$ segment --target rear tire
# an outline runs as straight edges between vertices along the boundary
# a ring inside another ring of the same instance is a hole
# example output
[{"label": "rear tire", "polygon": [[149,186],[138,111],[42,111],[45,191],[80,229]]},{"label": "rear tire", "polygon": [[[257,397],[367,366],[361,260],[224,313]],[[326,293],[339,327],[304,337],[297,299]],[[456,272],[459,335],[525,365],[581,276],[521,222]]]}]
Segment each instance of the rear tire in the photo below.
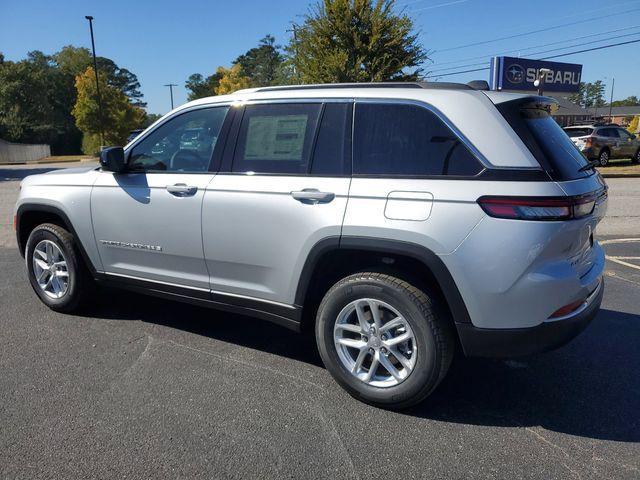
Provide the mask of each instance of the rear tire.
[{"label": "rear tire", "polygon": [[632,159],[632,163],[640,164],[640,149],[638,149],[635,154],[633,158]]},{"label": "rear tire", "polygon": [[600,153],[598,158],[600,166],[604,167],[608,165],[610,157],[609,151],[607,149],[603,149]]},{"label": "rear tire", "polygon": [[339,281],[326,294],[319,307],[316,320],[316,340],[324,365],[338,383],[354,397],[369,404],[388,409],[403,409],[421,402],[432,392],[444,377],[451,363],[455,347],[453,327],[447,318],[437,312],[429,295],[401,279],[381,273],[364,272],[354,274]]},{"label": "rear tire", "polygon": [[41,224],[34,228],[31,232],[26,243],[25,252],[26,267],[29,280],[32,287],[42,302],[53,310],[63,312],[73,312],[85,305],[93,292],[95,283],[83,262],[74,242],[73,236],[66,230],[56,224]]}]

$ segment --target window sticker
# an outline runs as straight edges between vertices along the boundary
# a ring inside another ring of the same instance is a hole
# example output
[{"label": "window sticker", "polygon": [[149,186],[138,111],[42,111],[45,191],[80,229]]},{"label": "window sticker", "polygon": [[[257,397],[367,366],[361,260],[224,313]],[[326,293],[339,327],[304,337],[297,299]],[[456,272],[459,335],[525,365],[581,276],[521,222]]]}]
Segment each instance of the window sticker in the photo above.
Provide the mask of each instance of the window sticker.
[{"label": "window sticker", "polygon": [[286,115],[284,116],[254,116],[249,119],[246,146],[244,154],[244,160],[301,160],[302,156],[308,115]]}]

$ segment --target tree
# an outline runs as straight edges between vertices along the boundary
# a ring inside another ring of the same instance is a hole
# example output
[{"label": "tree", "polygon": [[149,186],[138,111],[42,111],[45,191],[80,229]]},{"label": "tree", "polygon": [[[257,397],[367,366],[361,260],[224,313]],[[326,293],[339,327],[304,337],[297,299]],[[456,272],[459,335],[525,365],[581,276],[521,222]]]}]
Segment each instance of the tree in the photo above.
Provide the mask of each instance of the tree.
[{"label": "tree", "polygon": [[215,91],[219,84],[220,76],[217,72],[205,79],[201,74],[197,73],[190,76],[185,83],[185,88],[189,91],[188,96],[188,100],[191,101],[196,99],[216,95]]},{"label": "tree", "polygon": [[95,74],[92,67],[88,67],[84,73],[76,77],[77,100],[72,112],[78,127],[84,134],[83,149],[87,154],[93,154],[99,151],[101,133],[104,133],[104,145],[123,145],[130,131],[137,128],[141,128],[144,123],[146,115],[142,109],[132,104],[127,96],[117,88],[107,83],[103,78],[99,77],[102,111],[98,109],[95,80]]},{"label": "tree", "polygon": [[640,106],[640,101],[637,96],[630,96],[626,98],[627,99],[613,101],[610,106]]},{"label": "tree", "polygon": [[236,64],[230,68],[218,67],[216,74],[220,76],[219,86],[215,90],[215,95],[222,95],[232,93],[237,90],[250,87],[251,85],[250,79],[245,75],[240,65]]},{"label": "tree", "polygon": [[[108,58],[98,56],[96,60],[98,67],[99,75],[105,77],[107,84],[116,88],[123,92],[129,98],[133,104],[143,108],[147,105],[142,100],[143,96],[139,89],[141,87],[136,75],[124,68],[119,67],[114,61]],[[75,77],[85,72],[86,68],[93,65],[93,61],[91,53],[89,49],[82,47],[76,47],[69,45],[64,47],[51,57],[63,72],[69,74],[73,82]]]},{"label": "tree", "polygon": [[283,74],[283,66],[285,58],[281,51],[281,47],[275,44],[275,39],[272,35],[267,35],[260,40],[258,46],[250,49],[245,53],[239,56],[233,63],[240,65],[244,73],[250,80],[252,86],[256,87],[273,85],[281,79]]},{"label": "tree", "polygon": [[579,91],[569,97],[569,100],[585,108],[601,107],[607,105],[604,97],[605,87],[601,80],[597,80],[596,82],[590,83],[586,83],[580,82],[579,87]]},{"label": "tree", "polygon": [[11,141],[27,143],[50,143],[55,154],[79,146],[80,135],[74,124],[70,113],[71,107],[68,100],[73,96],[73,92],[69,92],[64,75],[58,70],[50,57],[38,51],[28,52],[27,58],[18,62],[4,61],[0,66],[0,136]]},{"label": "tree", "polygon": [[601,107],[607,104],[604,97],[605,90],[605,86],[601,80],[597,80],[596,82],[592,83],[587,83],[586,90],[587,103],[587,107]]},{"label": "tree", "polygon": [[312,7],[303,24],[297,31],[288,48],[299,79],[304,83],[349,82],[370,82],[396,80],[416,80],[422,71],[419,67],[428,57],[418,42],[417,35],[413,30],[413,22],[405,13],[394,13],[395,0],[322,0]]},{"label": "tree", "polygon": [[637,115],[635,115],[627,128],[628,131],[634,135],[638,134],[639,128],[639,119],[640,117]]}]

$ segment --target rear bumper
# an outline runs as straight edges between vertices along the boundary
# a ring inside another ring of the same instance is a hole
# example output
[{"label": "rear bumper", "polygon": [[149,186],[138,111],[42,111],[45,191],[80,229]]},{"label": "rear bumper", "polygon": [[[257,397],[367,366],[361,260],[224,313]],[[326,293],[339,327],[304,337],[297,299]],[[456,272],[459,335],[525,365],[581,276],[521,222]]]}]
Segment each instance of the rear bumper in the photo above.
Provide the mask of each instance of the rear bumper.
[{"label": "rear bumper", "polygon": [[600,307],[604,291],[604,282],[602,279],[598,286],[577,312],[562,318],[544,322],[538,326],[518,329],[493,329],[479,328],[467,323],[457,323],[456,327],[465,355],[470,356],[500,358],[524,356],[556,349],[568,343],[586,328],[596,315]]}]

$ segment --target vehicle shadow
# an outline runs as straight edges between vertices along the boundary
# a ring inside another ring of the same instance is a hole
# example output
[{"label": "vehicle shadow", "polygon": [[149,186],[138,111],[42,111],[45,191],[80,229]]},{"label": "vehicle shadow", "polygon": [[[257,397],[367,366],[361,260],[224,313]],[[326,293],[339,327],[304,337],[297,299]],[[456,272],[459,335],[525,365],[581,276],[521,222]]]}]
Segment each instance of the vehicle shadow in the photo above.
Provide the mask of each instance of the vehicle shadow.
[{"label": "vehicle shadow", "polygon": [[[457,358],[448,376],[427,401],[399,414],[459,424],[506,427],[543,427],[549,430],[588,438],[640,443],[640,316],[603,309],[588,329],[570,344],[557,351],[516,360],[501,360]],[[305,337],[301,343],[299,334],[276,325],[252,318],[126,293],[124,298],[116,303],[105,301],[91,315],[111,319],[134,319],[178,329],[319,366],[322,364],[312,339]]]},{"label": "vehicle shadow", "polygon": [[55,170],[59,170],[60,166],[56,168],[21,168],[17,169],[11,168],[0,168],[0,182],[7,181],[14,181],[21,180],[30,175],[33,175],[45,173]]}]

